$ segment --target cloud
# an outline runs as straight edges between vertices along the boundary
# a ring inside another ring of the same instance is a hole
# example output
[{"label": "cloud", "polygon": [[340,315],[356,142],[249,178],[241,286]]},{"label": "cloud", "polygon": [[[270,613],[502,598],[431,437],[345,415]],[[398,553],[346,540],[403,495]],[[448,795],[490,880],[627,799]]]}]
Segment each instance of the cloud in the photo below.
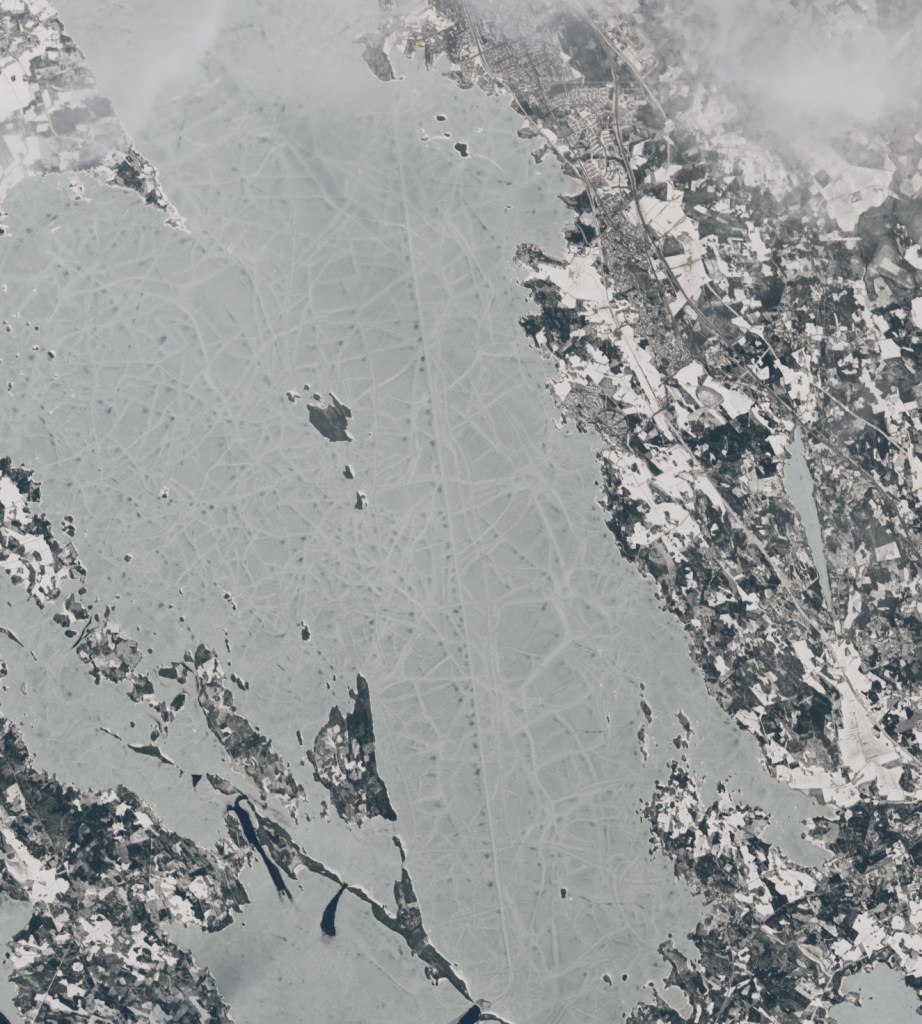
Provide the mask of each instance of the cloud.
[{"label": "cloud", "polygon": [[[921,0],[546,0],[542,7],[549,16],[569,11],[578,5],[591,9],[601,21],[608,13],[632,16],[660,53],[667,52],[683,72],[702,78],[736,106],[749,129],[788,139],[792,136],[832,138],[856,128],[879,127],[884,120],[912,126],[911,136],[922,126],[922,5]],[[481,14],[521,32],[540,24],[534,4],[515,0],[467,0]]]},{"label": "cloud", "polygon": [[917,58],[922,37],[922,9],[918,4],[897,0],[667,0],[669,15],[665,21],[681,36],[683,58],[719,86],[725,95],[772,133],[818,133],[829,136],[894,118],[918,120],[922,101],[922,66]]},{"label": "cloud", "polygon": [[[133,135],[144,129],[156,105],[187,89],[201,73],[203,59],[221,28],[227,0],[162,0],[150,5],[132,5],[130,18],[125,16],[123,5],[112,0],[100,2],[100,24],[92,34],[81,37],[79,26],[84,15],[76,12],[72,19],[63,11],[66,25],[82,45],[101,92],[110,98],[129,134]],[[100,46],[85,46],[90,39],[99,40]]]}]

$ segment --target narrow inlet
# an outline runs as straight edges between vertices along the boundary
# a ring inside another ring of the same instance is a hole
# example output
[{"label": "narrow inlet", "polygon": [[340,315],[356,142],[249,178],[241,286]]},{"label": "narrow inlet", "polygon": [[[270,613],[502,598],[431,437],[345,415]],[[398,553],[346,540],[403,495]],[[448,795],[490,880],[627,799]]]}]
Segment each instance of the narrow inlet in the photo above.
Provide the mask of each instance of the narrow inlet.
[{"label": "narrow inlet", "polygon": [[804,525],[814,564],[818,574],[826,605],[831,614],[833,609],[831,590],[818,513],[814,496],[814,483],[806,459],[800,427],[796,426],[794,433],[793,440],[789,447],[789,459],[783,477],[784,485],[789,497]]}]

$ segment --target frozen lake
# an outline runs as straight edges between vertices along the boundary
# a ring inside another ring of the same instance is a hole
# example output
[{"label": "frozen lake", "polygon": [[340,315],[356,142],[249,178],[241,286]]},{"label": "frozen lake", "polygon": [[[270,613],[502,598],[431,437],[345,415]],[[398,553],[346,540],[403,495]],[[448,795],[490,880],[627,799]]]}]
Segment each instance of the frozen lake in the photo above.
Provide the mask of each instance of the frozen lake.
[{"label": "frozen lake", "polygon": [[[652,588],[618,557],[597,507],[592,439],[557,430],[543,364],[516,324],[527,305],[510,259],[522,240],[557,249],[566,212],[555,196],[571,186],[553,163],[535,164],[507,102],[460,89],[416,60],[397,63],[404,80],[383,85],[367,71],[354,38],[375,24],[372,0],[311,4],[234,3],[205,5],[186,60],[158,84],[156,30],[165,14],[136,0],[85,5],[66,0],[60,12],[190,226],[188,237],[168,229],[132,195],[93,186],[79,203],[58,179],[28,181],[8,198],[10,236],[0,246],[0,276],[17,319],[1,344],[5,453],[37,470],[51,522],[72,514],[91,593],[115,605],[122,625],[137,626],[152,666],[200,640],[221,651],[252,687],[234,698],[311,785],[295,729],[312,738],[360,670],[371,685],[381,774],[388,786],[429,934],[480,997],[520,1024],[620,1017],[663,972],[656,946],[691,929],[701,909],[647,850],[647,831],[636,811],[675,750],[679,709],[692,721],[691,764],[780,816],[773,831],[796,857],[812,856],[797,836],[809,803],[782,791],[758,769],[754,742],[724,720],[692,668],[682,632],[658,606]],[[434,992],[405,948],[357,904],[343,902],[341,938],[322,945],[316,924],[331,887],[310,875],[283,917],[267,880],[253,872],[246,924],[215,936],[178,935],[215,974],[239,1024],[296,1024],[311,1005],[320,1019],[446,1021],[463,1006],[447,985]],[[129,784],[174,827],[209,843],[221,828],[222,800],[190,789],[175,770],[105,748],[99,724],[129,733],[133,708],[117,693],[95,689],[64,656],[68,644],[15,594],[5,622],[31,636],[38,659],[8,654],[30,688],[4,697],[42,766],[82,785]],[[385,829],[312,822],[296,832],[304,847],[386,901],[400,861]],[[309,426],[305,398],[331,392],[353,409],[352,444],[331,444]],[[188,771],[218,764],[213,742],[183,726],[164,747]],[[653,713],[647,761],[640,754],[640,682]],[[161,88],[155,103],[138,96],[139,81]]]}]

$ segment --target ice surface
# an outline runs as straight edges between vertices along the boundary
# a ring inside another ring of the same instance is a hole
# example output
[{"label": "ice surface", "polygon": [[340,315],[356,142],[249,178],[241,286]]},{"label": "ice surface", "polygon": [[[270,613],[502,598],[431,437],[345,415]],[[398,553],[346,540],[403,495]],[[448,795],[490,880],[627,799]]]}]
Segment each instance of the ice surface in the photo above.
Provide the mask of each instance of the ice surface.
[{"label": "ice surface", "polygon": [[819,517],[813,491],[813,481],[806,458],[800,426],[795,428],[793,440],[789,448],[789,460],[784,475],[784,484],[789,496],[803,523],[824,596],[828,609],[833,610],[832,597]]},{"label": "ice surface", "polygon": [[[178,92],[139,114],[137,137],[190,226],[188,238],[167,230],[134,196],[87,185],[87,200],[75,201],[62,181],[30,180],[8,197],[10,236],[0,248],[0,276],[13,330],[0,336],[0,389],[8,454],[36,468],[51,521],[73,514],[91,595],[116,605],[119,621],[135,631],[151,668],[203,640],[252,685],[234,700],[289,761],[316,808],[321,798],[295,730],[309,742],[360,671],[370,680],[380,771],[388,786],[429,933],[472,986],[507,1018],[532,1024],[589,1017],[617,1019],[664,970],[655,950],[670,931],[680,940],[703,911],[650,854],[638,808],[676,748],[679,709],[692,723],[689,756],[698,769],[776,814],[776,836],[804,862],[816,855],[798,836],[808,807],[760,773],[753,741],[723,719],[691,665],[682,633],[656,602],[653,589],[617,557],[598,508],[591,442],[557,430],[541,359],[529,350],[515,320],[526,308],[510,262],[519,241],[557,248],[567,213],[555,197],[570,186],[554,166],[534,164],[507,102],[462,90],[415,61],[394,60],[400,81],[383,85],[368,73],[352,40],[375,23],[374,3],[311,4],[234,3]],[[177,934],[214,973],[240,1024],[296,1020],[313,1004],[318,1020],[446,1020],[464,1008],[446,985],[434,992],[404,946],[353,899],[343,898],[335,944],[321,943],[318,919],[335,886],[303,873],[293,906],[281,905],[260,865],[244,880],[253,900],[240,925],[214,936]],[[226,771],[211,736],[178,724],[162,747],[188,774],[127,752],[100,725],[128,738],[137,709],[112,689],[95,689],[35,608],[14,607],[6,625],[35,637],[36,656],[0,648],[31,690],[15,702],[41,766],[94,787],[124,781],[156,806],[169,825],[208,842],[219,828],[224,799],[188,779],[205,764]],[[294,830],[304,848],[386,902],[400,862],[388,830],[313,821]],[[160,13],[138,1],[83,6],[66,1],[61,12],[89,58],[122,44],[145,76],[144,31]],[[352,409],[348,455],[355,480],[343,478],[344,451],[311,428],[306,402],[331,392]],[[135,87],[112,60],[105,85],[118,110],[133,101]],[[645,761],[639,746],[641,684],[652,714]],[[469,143],[463,160],[441,130]],[[368,508],[355,510],[356,487],[368,496]]]},{"label": "ice surface", "polygon": [[[32,913],[30,905],[24,901],[20,902],[4,897],[0,902],[0,933],[4,936],[10,936],[25,927]],[[9,978],[10,968],[5,958],[0,969],[0,1010],[7,1016],[10,1021],[16,1021],[13,1009],[13,999],[17,991]]]},{"label": "ice surface", "polygon": [[307,900],[300,898],[296,907],[280,901],[267,875],[257,867],[242,878],[253,901],[240,918],[243,925],[211,936],[174,926],[168,929],[174,941],[189,948],[197,960],[210,965],[223,996],[233,1007],[236,1024],[303,1024],[308,1021],[366,1024],[375,1021],[414,1024],[446,1024],[467,1007],[462,997],[444,985],[436,989],[425,980],[418,962],[397,938],[377,925],[366,907],[344,895],[337,911],[337,935],[333,940],[323,936],[319,925],[324,907],[337,890],[332,884],[315,883]]},{"label": "ice surface", "polygon": [[918,1019],[918,999],[899,974],[886,966],[880,965],[871,970],[851,978],[846,990],[859,993],[862,1005],[856,1006],[850,1003],[843,1003],[832,1008],[833,1018],[840,1024],[914,1024]]}]

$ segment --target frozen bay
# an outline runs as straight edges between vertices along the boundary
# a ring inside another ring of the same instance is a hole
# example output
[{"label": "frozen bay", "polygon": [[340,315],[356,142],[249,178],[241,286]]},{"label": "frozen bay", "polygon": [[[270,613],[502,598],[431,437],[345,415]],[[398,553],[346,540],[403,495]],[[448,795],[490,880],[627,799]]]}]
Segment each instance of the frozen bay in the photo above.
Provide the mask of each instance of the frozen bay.
[{"label": "frozen bay", "polygon": [[[73,515],[90,588],[142,636],[154,664],[200,639],[221,650],[251,686],[237,701],[309,782],[296,730],[311,738],[360,672],[370,680],[382,777],[388,782],[428,930],[475,991],[510,1020],[536,1022],[621,1014],[662,967],[655,951],[668,932],[686,932],[700,911],[661,861],[650,859],[639,808],[674,749],[679,709],[693,722],[692,762],[713,780],[729,775],[742,795],[787,817],[783,831],[796,855],[801,801],[783,800],[757,766],[754,744],[723,719],[690,664],[684,637],[631,566],[618,558],[598,510],[591,439],[559,430],[543,383],[550,370],[527,345],[516,320],[527,308],[510,257],[522,240],[558,248],[566,212],[555,196],[570,185],[551,162],[535,165],[507,101],[461,90],[417,59],[396,62],[402,81],[382,85],[368,73],[354,39],[375,24],[372,3],[320,4],[308,21],[294,5],[227,5],[177,85],[137,112],[136,134],[189,225],[189,236],[168,229],[132,195],[92,188],[77,202],[63,180],[29,181],[9,197],[9,236],[0,247],[0,276],[17,316],[2,348],[7,452],[37,470],[50,517]],[[286,912],[284,942],[254,943],[257,925],[188,940],[232,1000],[239,1024],[272,1019],[295,1022],[337,961],[318,940],[316,910],[329,894],[316,879],[302,876],[304,914]],[[71,668],[47,672],[51,652],[36,663],[28,700],[9,695],[42,766],[91,786],[123,781],[118,759],[102,763],[86,737],[128,710],[124,697],[108,691],[67,704],[72,721],[60,729],[61,689],[91,684]],[[350,1017],[330,990],[325,1006],[357,1021],[398,1006],[401,1020],[448,1018],[458,1001],[447,991],[442,1006],[393,936],[367,938],[375,924],[362,907],[347,910],[334,956],[348,956],[350,929],[361,930],[355,954],[377,980]],[[126,71],[100,58],[117,45],[143,68],[149,12],[140,5],[65,5],[61,13],[119,109]],[[298,839],[386,901],[400,861],[387,836],[315,822],[302,825]],[[179,829],[191,795],[188,782],[158,769],[157,784],[132,775],[130,784]],[[305,402],[333,393],[353,410],[351,444],[331,444],[309,426]],[[164,748],[192,772],[218,757],[205,738],[177,734]],[[639,745],[641,681],[654,716],[646,762]],[[273,892],[254,880],[252,917],[265,921]],[[221,801],[204,818],[217,824]]]}]

